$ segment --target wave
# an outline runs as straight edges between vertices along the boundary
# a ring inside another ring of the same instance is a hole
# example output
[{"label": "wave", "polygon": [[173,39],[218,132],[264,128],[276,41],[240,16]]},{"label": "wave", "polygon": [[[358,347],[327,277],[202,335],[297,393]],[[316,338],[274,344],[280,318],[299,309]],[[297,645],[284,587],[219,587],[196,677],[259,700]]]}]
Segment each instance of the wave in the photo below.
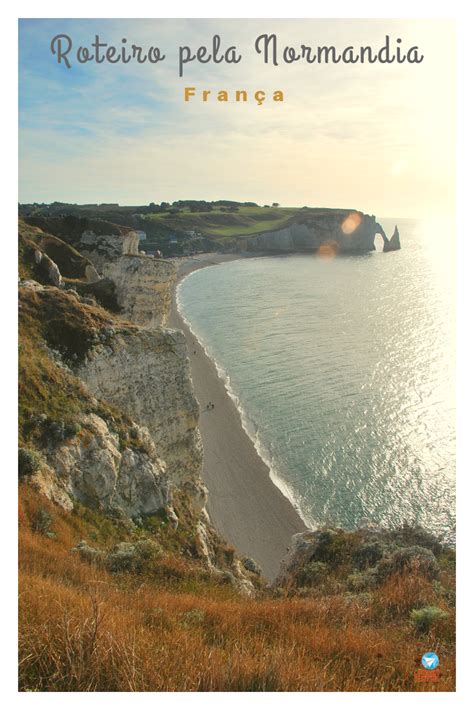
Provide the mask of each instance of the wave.
[{"label": "wave", "polygon": [[292,505],[306,526],[311,529],[317,528],[317,524],[314,519],[304,508],[304,501],[301,495],[295,492],[292,488],[277,471],[274,459],[268,449],[260,438],[258,425],[253,421],[246,411],[239,396],[233,386],[229,374],[209,350],[205,341],[185,315],[180,297],[180,289],[185,280],[198,271],[193,271],[182,279],[176,287],[176,305],[180,316],[186,326],[199,343],[208,358],[215,366],[218,376],[223,382],[227,393],[239,413],[242,426],[253,445],[258,455],[268,468],[271,481]]}]

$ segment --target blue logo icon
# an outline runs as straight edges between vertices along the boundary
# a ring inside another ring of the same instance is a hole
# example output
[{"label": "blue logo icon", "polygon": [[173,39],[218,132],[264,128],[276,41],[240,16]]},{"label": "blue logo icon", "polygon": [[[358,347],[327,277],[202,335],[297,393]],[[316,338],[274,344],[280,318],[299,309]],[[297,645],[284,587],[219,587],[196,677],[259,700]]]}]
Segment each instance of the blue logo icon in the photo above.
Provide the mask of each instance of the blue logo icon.
[{"label": "blue logo icon", "polygon": [[429,670],[433,670],[437,668],[439,664],[439,659],[436,653],[432,652],[428,652],[423,655],[421,661],[425,669]]}]

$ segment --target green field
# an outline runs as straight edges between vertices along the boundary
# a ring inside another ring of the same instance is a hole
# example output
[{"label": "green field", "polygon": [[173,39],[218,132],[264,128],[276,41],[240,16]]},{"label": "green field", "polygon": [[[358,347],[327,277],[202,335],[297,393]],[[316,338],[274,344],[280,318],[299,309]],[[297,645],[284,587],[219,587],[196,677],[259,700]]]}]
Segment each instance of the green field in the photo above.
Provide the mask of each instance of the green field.
[{"label": "green field", "polygon": [[224,237],[236,237],[249,235],[284,227],[299,210],[296,208],[239,207],[238,211],[234,212],[222,211],[215,209],[210,212],[192,212],[188,208],[175,215],[167,213],[146,215],[146,220],[158,223],[162,226],[180,231],[187,231],[194,230],[205,236]]}]

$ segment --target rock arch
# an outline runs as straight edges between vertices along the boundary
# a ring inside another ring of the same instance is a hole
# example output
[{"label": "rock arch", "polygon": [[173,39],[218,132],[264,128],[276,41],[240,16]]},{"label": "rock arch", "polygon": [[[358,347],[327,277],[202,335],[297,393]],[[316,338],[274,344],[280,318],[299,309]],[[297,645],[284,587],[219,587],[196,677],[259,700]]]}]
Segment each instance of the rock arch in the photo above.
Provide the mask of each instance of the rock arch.
[{"label": "rock arch", "polygon": [[389,240],[384,230],[381,225],[377,222],[375,226],[375,235],[379,234],[382,236],[384,243],[383,251],[386,252],[393,251],[401,249],[400,238],[397,224],[395,227],[394,233]]}]

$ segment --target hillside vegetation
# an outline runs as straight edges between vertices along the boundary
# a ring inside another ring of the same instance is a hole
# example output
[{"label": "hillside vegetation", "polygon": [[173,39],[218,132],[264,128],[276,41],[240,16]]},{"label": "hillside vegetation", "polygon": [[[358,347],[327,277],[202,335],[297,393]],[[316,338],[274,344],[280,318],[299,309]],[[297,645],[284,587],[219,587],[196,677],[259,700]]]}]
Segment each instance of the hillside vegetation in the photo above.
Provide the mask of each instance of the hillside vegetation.
[{"label": "hillside vegetation", "polygon": [[[421,691],[454,690],[454,616],[451,597],[454,580],[453,564],[447,559],[438,585],[415,573],[394,575],[370,594],[355,594],[333,585],[295,590],[262,591],[256,600],[243,599],[225,582],[217,582],[187,555],[162,551],[133,568],[108,567],[104,558],[76,548],[85,537],[91,549],[113,549],[117,543],[135,538],[125,527],[80,507],[70,515],[53,506],[25,485],[20,488],[20,688],[24,690],[61,691]],[[426,650],[435,650],[441,659],[441,677],[438,683],[414,683],[414,672]],[[429,606],[445,612],[425,629],[417,629],[409,613]],[[141,539],[158,539],[149,532],[141,532]]]}]

